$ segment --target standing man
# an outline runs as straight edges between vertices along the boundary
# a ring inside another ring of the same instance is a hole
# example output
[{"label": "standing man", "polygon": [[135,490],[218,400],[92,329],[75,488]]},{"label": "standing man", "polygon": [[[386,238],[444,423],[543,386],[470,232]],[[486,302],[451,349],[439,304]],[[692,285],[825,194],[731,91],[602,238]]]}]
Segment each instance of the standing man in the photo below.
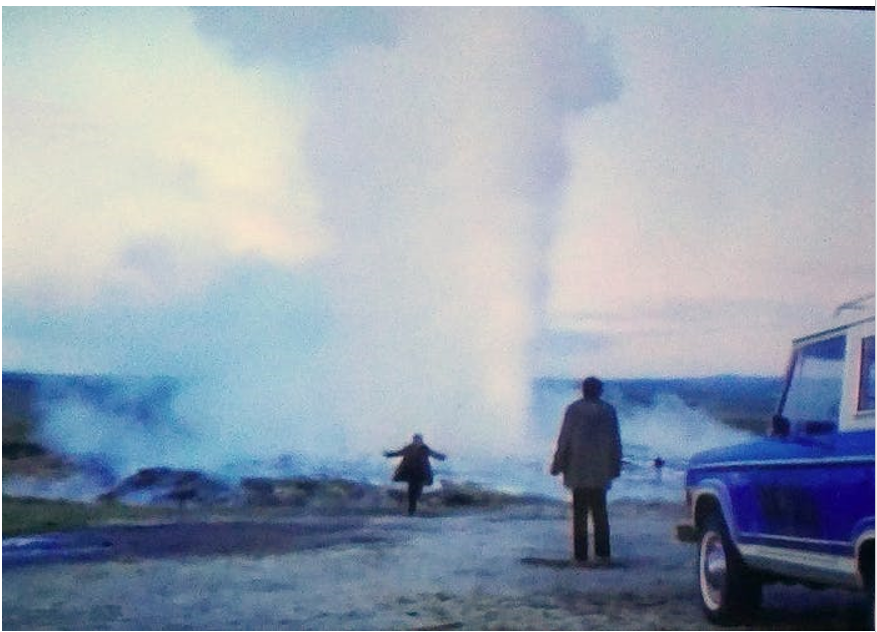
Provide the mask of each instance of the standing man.
[{"label": "standing man", "polygon": [[388,458],[401,456],[402,460],[394,473],[393,481],[408,483],[408,514],[413,516],[424,486],[429,486],[433,484],[433,475],[430,462],[430,457],[443,461],[447,457],[443,454],[432,450],[423,442],[422,434],[415,434],[412,439],[412,443],[397,451],[385,451],[384,456]]},{"label": "standing man", "polygon": [[576,561],[586,562],[588,558],[588,513],[592,515],[594,530],[596,563],[608,566],[610,559],[610,534],[606,502],[606,493],[613,479],[620,475],[622,453],[618,421],[614,407],[600,399],[603,388],[602,382],[596,377],[588,377],[582,384],[582,398],[568,406],[563,421],[551,469],[551,475],[564,474],[564,485],[573,491],[573,528],[574,554]]}]

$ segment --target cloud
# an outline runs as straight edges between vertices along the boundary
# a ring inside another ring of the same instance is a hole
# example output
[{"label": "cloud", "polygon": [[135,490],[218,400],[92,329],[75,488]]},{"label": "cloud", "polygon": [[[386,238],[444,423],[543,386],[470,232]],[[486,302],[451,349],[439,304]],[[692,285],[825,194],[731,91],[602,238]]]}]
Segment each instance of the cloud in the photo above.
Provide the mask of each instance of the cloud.
[{"label": "cloud", "polygon": [[381,8],[364,6],[346,7],[296,7],[195,7],[196,24],[201,31],[227,47],[242,64],[258,64],[266,59],[290,62],[297,67],[316,67],[350,47],[394,43],[396,30],[391,12]]},{"label": "cloud", "polygon": [[[874,286],[874,22],[860,14],[740,8],[736,9],[585,11],[583,21],[600,20],[625,78],[625,91],[598,115],[580,118],[570,132],[571,172],[552,258],[549,310],[556,327],[583,311],[606,315],[576,326],[606,333],[615,329],[617,346],[629,350],[630,358],[592,356],[625,373],[683,371],[700,373],[726,366],[738,371],[782,369],[786,342],[811,320],[814,310],[828,316],[836,304]],[[694,326],[684,335],[648,342],[649,354],[638,352],[649,331],[658,320],[674,330],[676,322],[700,322],[697,312],[685,313],[682,308],[713,303],[713,324],[725,330],[725,339]],[[674,315],[648,319],[642,316],[671,305],[680,307]]]},{"label": "cloud", "polygon": [[[138,288],[126,301],[198,290],[227,259],[252,255],[283,265],[298,265],[325,249],[326,237],[315,214],[315,202],[295,139],[301,132],[306,107],[294,99],[291,86],[267,68],[237,69],[199,37],[190,14],[178,9],[12,8],[4,16],[4,279],[7,291],[29,297],[33,303],[94,301],[109,286],[119,300],[122,287]],[[141,284],[129,282],[144,269],[131,266],[131,251],[142,251],[146,242],[161,244],[162,256],[177,261],[172,269],[153,266],[142,281],[152,284],[144,296]]]}]

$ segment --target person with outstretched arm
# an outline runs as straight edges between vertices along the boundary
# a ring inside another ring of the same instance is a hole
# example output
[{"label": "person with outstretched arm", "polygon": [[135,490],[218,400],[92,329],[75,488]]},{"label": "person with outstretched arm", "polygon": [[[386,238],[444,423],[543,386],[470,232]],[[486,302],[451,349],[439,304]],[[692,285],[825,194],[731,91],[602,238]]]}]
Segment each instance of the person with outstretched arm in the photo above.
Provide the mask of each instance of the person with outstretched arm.
[{"label": "person with outstretched arm", "polygon": [[447,457],[443,454],[432,450],[423,442],[422,434],[414,434],[411,443],[398,451],[385,451],[384,456],[389,458],[402,456],[402,460],[396,470],[392,480],[398,482],[408,482],[408,515],[414,515],[418,501],[422,493],[424,486],[429,486],[433,484],[433,475],[429,457],[442,461]]}]

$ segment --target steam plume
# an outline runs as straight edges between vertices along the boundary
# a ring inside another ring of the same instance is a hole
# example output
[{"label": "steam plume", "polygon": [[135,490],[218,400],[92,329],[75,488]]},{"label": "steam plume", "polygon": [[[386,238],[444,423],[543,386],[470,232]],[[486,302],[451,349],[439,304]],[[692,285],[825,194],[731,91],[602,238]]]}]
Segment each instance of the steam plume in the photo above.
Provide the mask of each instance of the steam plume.
[{"label": "steam plume", "polygon": [[324,269],[337,325],[328,352],[339,394],[333,414],[358,442],[385,441],[420,430],[452,450],[475,446],[516,450],[526,438],[524,430],[531,367],[530,344],[540,324],[543,255],[551,233],[555,201],[566,173],[563,125],[568,114],[613,95],[614,81],[596,47],[590,46],[583,30],[546,11],[416,10],[400,12],[396,46],[356,48],[335,59],[319,82],[317,114],[310,129],[309,150],[327,221],[336,236],[336,254]]}]

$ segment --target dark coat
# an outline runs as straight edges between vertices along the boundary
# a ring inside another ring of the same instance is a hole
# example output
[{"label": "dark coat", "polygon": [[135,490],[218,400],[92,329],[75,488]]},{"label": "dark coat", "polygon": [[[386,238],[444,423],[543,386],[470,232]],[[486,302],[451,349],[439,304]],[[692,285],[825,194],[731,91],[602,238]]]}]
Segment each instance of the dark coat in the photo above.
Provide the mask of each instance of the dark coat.
[{"label": "dark coat", "polygon": [[393,452],[386,452],[385,456],[390,457],[401,456],[402,460],[395,472],[392,480],[398,482],[420,483],[427,487],[433,484],[433,475],[429,457],[434,457],[444,461],[445,456],[432,450],[425,444],[411,443],[400,450]]},{"label": "dark coat", "polygon": [[613,406],[599,399],[581,399],[572,403],[566,411],[558,440],[557,447],[551,469],[553,475],[563,473],[565,486],[571,488],[608,488],[612,480],[620,475],[622,454],[619,427],[616,412]]}]

